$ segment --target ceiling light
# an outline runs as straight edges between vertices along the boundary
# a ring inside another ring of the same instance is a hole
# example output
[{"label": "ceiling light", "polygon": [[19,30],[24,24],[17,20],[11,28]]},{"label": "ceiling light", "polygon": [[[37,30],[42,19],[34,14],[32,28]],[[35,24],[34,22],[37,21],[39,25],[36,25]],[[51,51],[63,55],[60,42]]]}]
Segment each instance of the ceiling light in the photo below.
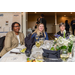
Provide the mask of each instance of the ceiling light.
[{"label": "ceiling light", "polygon": [[72,12],[71,13],[72,15]]},{"label": "ceiling light", "polygon": [[36,15],[36,12],[35,13]]},{"label": "ceiling light", "polygon": [[64,16],[66,16],[65,14]]}]

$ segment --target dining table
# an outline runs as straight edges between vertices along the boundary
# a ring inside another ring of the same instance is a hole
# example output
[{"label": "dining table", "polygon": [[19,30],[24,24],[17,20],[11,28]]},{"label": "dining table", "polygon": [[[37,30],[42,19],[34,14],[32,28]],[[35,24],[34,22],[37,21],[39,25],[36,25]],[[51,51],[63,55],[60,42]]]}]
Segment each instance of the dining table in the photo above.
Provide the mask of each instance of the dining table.
[{"label": "dining table", "polygon": [[[0,62],[27,62],[27,58],[28,58],[25,53],[26,52],[22,53],[20,52],[23,48],[27,48],[23,45],[18,47],[17,47],[11,50],[5,54],[0,58]],[[51,48],[53,44],[53,40],[45,40],[43,45],[39,46],[41,47],[36,47],[36,45],[33,46],[32,51],[32,52],[29,58],[34,59],[35,57],[33,56],[37,54],[35,53],[40,53],[42,56],[43,50],[41,49],[47,49],[47,45],[46,44],[50,43]],[[75,43],[73,43],[73,56],[68,58],[69,59],[65,62],[75,62]],[[42,59],[43,61],[45,60],[43,59]],[[62,60],[62,62],[63,62],[63,61]]]}]

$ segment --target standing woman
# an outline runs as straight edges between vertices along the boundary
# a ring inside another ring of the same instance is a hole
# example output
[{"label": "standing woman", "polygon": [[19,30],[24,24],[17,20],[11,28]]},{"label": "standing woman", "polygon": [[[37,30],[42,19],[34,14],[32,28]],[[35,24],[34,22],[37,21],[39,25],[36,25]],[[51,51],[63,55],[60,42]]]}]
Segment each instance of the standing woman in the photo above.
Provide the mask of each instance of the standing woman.
[{"label": "standing woman", "polygon": [[6,35],[4,46],[3,50],[0,52],[0,57],[1,57],[6,53],[14,48],[18,47],[19,46],[24,45],[24,37],[23,33],[19,32],[20,28],[20,24],[18,22],[14,22],[13,24],[12,22],[12,31],[8,32]]},{"label": "standing woman", "polygon": [[[36,35],[40,37],[41,34],[43,38],[44,36],[46,41],[47,39],[48,41],[48,36],[46,32],[45,33],[44,25],[45,24],[41,23],[37,26],[37,28],[32,34],[31,38],[35,37],[37,36]],[[36,37],[35,39],[36,42]]]},{"label": "standing woman", "polygon": [[36,21],[35,30],[40,22],[40,18],[41,17],[37,18],[37,23]]},{"label": "standing woman", "polygon": [[70,32],[69,31],[69,29],[70,27],[68,23],[68,20],[66,20],[65,23],[65,27],[66,31]]}]

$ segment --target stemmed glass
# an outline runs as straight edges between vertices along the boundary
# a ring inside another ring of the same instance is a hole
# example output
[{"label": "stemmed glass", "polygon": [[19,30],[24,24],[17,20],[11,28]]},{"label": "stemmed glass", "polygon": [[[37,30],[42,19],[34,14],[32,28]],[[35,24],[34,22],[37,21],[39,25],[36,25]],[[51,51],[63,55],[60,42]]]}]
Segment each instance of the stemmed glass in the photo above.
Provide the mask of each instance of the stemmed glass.
[{"label": "stemmed glass", "polygon": [[37,34],[35,37],[36,41],[39,41],[39,36]]},{"label": "stemmed glass", "polygon": [[43,37],[38,39],[40,40],[39,41],[42,46],[44,43],[45,38]]},{"label": "stemmed glass", "polygon": [[37,35],[35,36],[36,42],[35,41],[36,47],[40,47],[39,36]]}]

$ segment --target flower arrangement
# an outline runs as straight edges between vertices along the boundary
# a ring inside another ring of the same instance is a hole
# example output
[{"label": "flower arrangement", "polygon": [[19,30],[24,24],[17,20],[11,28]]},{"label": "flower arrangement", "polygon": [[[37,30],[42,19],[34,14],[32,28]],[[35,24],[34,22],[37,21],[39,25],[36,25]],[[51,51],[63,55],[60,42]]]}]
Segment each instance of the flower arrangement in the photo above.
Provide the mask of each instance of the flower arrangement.
[{"label": "flower arrangement", "polygon": [[71,52],[72,51],[73,41],[75,41],[75,37],[73,35],[69,35],[69,37],[67,39],[65,36],[66,31],[63,31],[63,37],[59,36],[60,37],[55,38],[53,46],[55,46],[50,49],[53,50],[61,50],[64,49],[69,51],[67,52]]}]

